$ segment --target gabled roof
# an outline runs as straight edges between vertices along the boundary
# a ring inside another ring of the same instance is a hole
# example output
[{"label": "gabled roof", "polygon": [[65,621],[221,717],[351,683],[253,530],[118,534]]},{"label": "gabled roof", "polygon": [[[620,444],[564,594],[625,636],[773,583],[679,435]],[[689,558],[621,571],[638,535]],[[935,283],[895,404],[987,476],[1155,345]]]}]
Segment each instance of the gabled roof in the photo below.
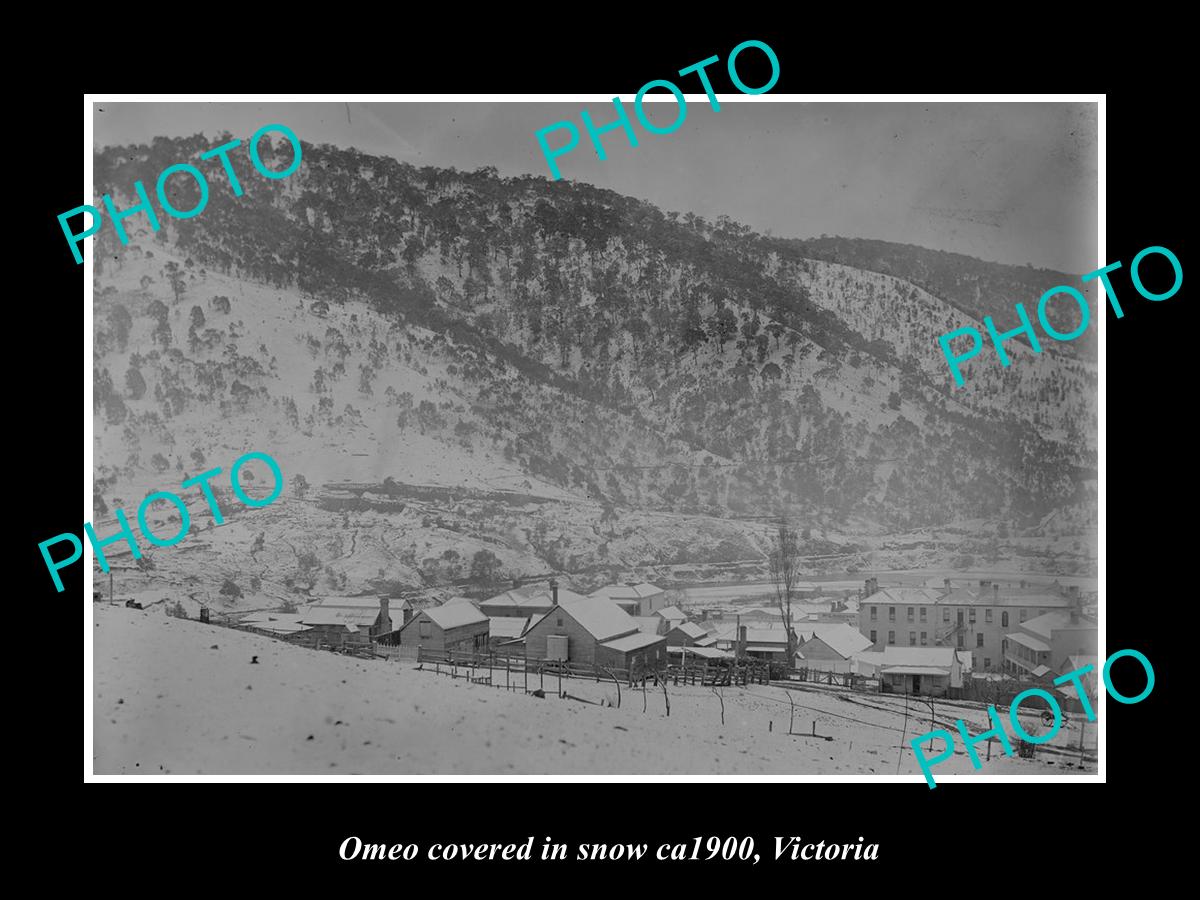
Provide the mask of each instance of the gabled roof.
[{"label": "gabled roof", "polygon": [[848,624],[836,623],[834,624],[819,624],[812,627],[813,635],[844,658],[849,658],[859,651],[863,650],[872,645],[870,639]]},{"label": "gabled roof", "polygon": [[665,593],[663,589],[649,583],[643,583],[635,585],[621,584],[615,584],[602,587],[593,592],[591,596],[603,596],[615,600],[641,599]]},{"label": "gabled roof", "polygon": [[695,640],[693,646],[696,647],[710,647],[716,643],[717,638],[711,634]]},{"label": "gabled roof", "polygon": [[676,606],[673,605],[656,611],[654,614],[668,620],[687,620],[687,615]]},{"label": "gabled roof", "polygon": [[427,608],[409,621],[409,625],[423,614],[444,630],[463,626],[489,622],[488,617],[471,603],[467,602],[450,602],[437,607]]},{"label": "gabled roof", "polygon": [[[560,592],[560,607],[569,614],[595,639],[602,642],[634,633],[641,634],[636,621],[610,599],[602,597],[582,597],[563,603]],[[546,616],[555,614],[553,610]]]},{"label": "gabled roof", "polygon": [[[513,607],[533,613],[547,611],[553,608],[554,602],[550,589],[544,586],[537,586],[531,591],[529,587],[505,592],[483,601],[478,605],[482,608],[493,607]],[[558,598],[560,603],[568,601],[585,599],[583,596],[564,588],[558,588]]]},{"label": "gabled roof", "polygon": [[688,622],[684,622],[675,626],[672,631],[678,630],[690,638],[695,639],[700,639],[706,637],[708,633],[696,623]]}]

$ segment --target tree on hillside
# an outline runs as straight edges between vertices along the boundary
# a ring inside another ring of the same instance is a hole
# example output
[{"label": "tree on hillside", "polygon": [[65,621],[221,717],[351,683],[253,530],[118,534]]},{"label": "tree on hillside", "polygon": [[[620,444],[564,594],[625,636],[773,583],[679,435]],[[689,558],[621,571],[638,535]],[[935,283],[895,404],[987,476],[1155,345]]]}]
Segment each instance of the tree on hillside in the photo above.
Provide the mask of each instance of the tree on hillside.
[{"label": "tree on hillside", "polygon": [[176,262],[172,261],[166,264],[164,271],[174,296],[175,302],[178,302],[184,291],[186,283],[184,274]]},{"label": "tree on hillside", "polygon": [[489,550],[480,550],[473,555],[470,571],[471,580],[483,585],[488,586],[495,584],[499,577],[501,562],[497,556]]},{"label": "tree on hillside", "polygon": [[794,532],[786,525],[781,525],[769,556],[769,569],[772,582],[774,584],[776,600],[787,635],[787,668],[792,668],[797,647],[796,635],[794,630],[791,604],[801,572],[799,547]]}]

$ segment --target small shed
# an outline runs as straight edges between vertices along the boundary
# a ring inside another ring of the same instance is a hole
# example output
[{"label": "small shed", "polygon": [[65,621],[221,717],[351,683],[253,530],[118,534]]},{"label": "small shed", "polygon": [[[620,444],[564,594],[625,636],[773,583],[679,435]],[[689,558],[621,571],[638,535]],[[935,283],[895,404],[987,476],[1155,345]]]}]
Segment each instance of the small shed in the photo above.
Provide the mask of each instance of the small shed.
[{"label": "small shed", "polygon": [[633,673],[649,669],[658,669],[665,665],[668,659],[666,639],[658,635],[638,632],[626,636],[601,643],[596,650],[596,664],[607,668],[627,670]]},{"label": "small shed", "polygon": [[489,639],[489,618],[471,603],[458,602],[445,604],[417,612],[395,635],[394,642],[406,647],[417,647],[432,651],[486,652]]},{"label": "small shed", "polygon": [[667,645],[671,647],[695,645],[697,641],[703,640],[709,637],[708,633],[697,624],[689,622],[683,622],[674,625],[666,634]]}]

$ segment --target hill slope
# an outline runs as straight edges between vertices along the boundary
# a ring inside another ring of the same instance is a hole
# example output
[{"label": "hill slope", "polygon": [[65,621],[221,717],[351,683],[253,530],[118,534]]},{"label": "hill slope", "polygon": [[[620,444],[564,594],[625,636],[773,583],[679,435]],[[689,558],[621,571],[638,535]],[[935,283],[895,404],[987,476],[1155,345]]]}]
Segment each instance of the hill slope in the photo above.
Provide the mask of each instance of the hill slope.
[{"label": "hill slope", "polygon": [[[952,391],[935,335],[972,321],[961,306],[899,277],[812,258],[723,218],[712,224],[586,185],[410,166],[348,150],[305,146],[303,167],[284,181],[266,182],[233,157],[246,195],[234,199],[215,174],[207,209],[188,221],[165,218],[157,235],[132,218],[132,246],[122,249],[107,228],[96,246],[96,516],[257,448],[279,458],[290,483],[285,502],[237,516],[231,537],[205,537],[240,546],[242,580],[274,581],[286,591],[433,584],[468,576],[476,553],[493,551],[509,573],[616,569],[694,560],[761,560],[768,534],[763,518],[786,514],[856,552],[862,538],[986,517],[1032,526],[1052,512],[1058,535],[1085,533],[1095,516],[1095,367],[1066,355],[1021,352],[1008,370],[982,357],[968,368],[968,389]],[[127,197],[130,186],[209,145],[197,136],[97,154],[96,189]],[[187,543],[157,555],[181,558]],[[173,204],[189,209],[185,186]]]}]

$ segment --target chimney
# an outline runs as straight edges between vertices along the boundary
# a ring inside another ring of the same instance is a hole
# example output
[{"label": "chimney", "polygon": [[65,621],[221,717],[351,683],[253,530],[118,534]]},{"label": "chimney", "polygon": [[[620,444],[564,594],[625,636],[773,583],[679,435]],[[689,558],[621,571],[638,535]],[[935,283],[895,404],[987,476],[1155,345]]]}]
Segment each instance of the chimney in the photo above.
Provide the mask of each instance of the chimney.
[{"label": "chimney", "polygon": [[552,601],[554,605],[558,605],[558,584],[556,580],[552,578],[549,582],[550,592],[551,590]]},{"label": "chimney", "polygon": [[402,610],[402,624],[407,624],[412,617],[413,613],[411,605],[406,603]]},{"label": "chimney", "polygon": [[201,606],[199,613],[200,617],[199,621],[203,623],[210,623],[210,611],[208,606]]},{"label": "chimney", "polygon": [[380,627],[380,633],[386,633],[392,631],[392,625],[389,613],[389,599],[386,595],[379,598],[380,611],[378,619]]},{"label": "chimney", "polygon": [[949,594],[952,590],[951,579],[947,577],[944,580],[944,585],[945,591]]},{"label": "chimney", "polygon": [[707,621],[708,617],[708,608],[702,608],[700,612],[701,612],[701,621]]},{"label": "chimney", "polygon": [[996,582],[993,586],[993,597],[998,600],[1000,593],[1000,585]]},{"label": "chimney", "polygon": [[747,626],[739,626],[738,630],[737,651],[735,655],[738,660],[742,659],[745,655],[745,650],[747,643]]}]

